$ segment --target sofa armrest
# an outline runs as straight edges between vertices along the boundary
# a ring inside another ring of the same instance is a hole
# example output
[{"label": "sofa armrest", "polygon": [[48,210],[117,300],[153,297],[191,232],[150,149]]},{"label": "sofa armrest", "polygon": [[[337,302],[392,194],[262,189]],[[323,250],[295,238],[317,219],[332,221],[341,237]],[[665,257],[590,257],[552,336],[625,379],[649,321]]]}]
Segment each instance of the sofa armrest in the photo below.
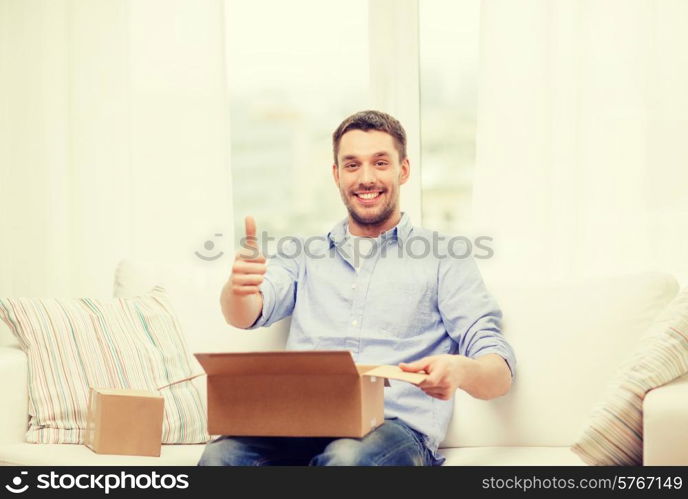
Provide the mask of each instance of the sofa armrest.
[{"label": "sofa armrest", "polygon": [[28,421],[27,356],[18,347],[4,346],[0,348],[0,398],[3,407],[0,413],[0,444],[17,443],[24,442]]},{"label": "sofa armrest", "polygon": [[648,392],[643,403],[643,465],[648,466],[659,466],[688,465],[688,373],[669,383]]}]

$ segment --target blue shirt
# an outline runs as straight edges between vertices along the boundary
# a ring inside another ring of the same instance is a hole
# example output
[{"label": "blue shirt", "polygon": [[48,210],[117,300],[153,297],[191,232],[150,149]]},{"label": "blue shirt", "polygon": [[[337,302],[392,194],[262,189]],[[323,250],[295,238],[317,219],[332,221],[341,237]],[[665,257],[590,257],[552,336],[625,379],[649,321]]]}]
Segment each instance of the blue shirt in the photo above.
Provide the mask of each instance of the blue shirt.
[{"label": "blue shirt", "polygon": [[[339,222],[326,237],[283,240],[276,255],[269,260],[268,269],[260,289],[263,295],[263,311],[252,328],[269,325],[291,314],[292,318],[287,344],[289,350],[349,350],[358,364],[395,364],[414,361],[429,355],[458,354],[473,358],[492,353],[504,357],[514,377],[516,361],[514,352],[501,333],[501,310],[486,289],[479,271],[464,240],[451,239],[423,228],[412,226],[407,215],[403,213],[398,225],[378,237],[372,251],[365,250],[360,260],[356,262],[346,220]],[[414,385],[390,379],[390,387],[385,389],[385,418],[396,417],[425,436],[426,444],[440,460],[437,450],[446,433],[453,408],[453,399],[445,401],[430,396]]]}]

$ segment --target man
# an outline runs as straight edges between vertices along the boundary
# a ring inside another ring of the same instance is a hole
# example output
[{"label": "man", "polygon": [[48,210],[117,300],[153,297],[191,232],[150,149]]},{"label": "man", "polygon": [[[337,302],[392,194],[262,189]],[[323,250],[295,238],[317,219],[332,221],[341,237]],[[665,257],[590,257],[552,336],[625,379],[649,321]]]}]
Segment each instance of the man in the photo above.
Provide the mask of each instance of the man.
[{"label": "man", "polygon": [[437,451],[451,417],[454,391],[459,388],[478,398],[486,400],[504,395],[510,388],[516,360],[512,349],[501,334],[501,311],[486,290],[476,264],[463,248],[453,248],[449,241],[425,229],[413,226],[398,204],[400,188],[409,178],[410,164],[406,154],[406,135],[398,120],[379,111],[363,111],[346,118],[333,134],[334,163],[331,171],[349,215],[316,245],[294,246],[271,260],[269,266],[257,250],[255,221],[246,217],[247,246],[237,257],[220,299],[226,320],[240,329],[266,326],[292,315],[287,349],[349,350],[359,364],[398,364],[404,371],[424,371],[429,376],[418,386],[393,380],[385,392],[385,422],[363,438],[222,437],[208,444],[199,465],[307,464],[316,465],[438,465],[444,461]]}]

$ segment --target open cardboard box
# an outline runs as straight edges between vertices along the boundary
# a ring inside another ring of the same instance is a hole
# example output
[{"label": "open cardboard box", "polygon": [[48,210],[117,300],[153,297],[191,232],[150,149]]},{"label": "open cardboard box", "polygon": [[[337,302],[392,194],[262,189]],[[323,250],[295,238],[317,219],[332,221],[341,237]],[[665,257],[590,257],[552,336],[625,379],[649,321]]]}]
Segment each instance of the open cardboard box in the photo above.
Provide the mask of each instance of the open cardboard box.
[{"label": "open cardboard box", "polygon": [[276,352],[228,353],[203,353],[195,355],[207,374],[208,430],[211,435],[255,436],[346,437],[361,437],[384,422],[384,387],[388,379],[400,380],[417,385],[425,378],[425,374],[404,372],[396,366],[355,365],[350,351],[281,351]]}]

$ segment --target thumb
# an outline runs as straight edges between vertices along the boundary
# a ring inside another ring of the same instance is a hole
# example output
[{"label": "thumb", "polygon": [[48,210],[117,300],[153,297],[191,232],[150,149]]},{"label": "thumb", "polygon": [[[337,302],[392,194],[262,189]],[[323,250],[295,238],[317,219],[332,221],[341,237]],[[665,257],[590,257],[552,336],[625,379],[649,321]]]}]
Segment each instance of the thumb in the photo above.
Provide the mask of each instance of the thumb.
[{"label": "thumb", "polygon": [[408,363],[399,363],[399,367],[404,371],[409,372],[417,372],[425,369],[429,366],[429,362],[427,358],[423,358],[416,361]]},{"label": "thumb", "polygon": [[245,216],[245,226],[246,242],[247,246],[253,248],[257,248],[256,225],[254,218],[251,216]]}]

